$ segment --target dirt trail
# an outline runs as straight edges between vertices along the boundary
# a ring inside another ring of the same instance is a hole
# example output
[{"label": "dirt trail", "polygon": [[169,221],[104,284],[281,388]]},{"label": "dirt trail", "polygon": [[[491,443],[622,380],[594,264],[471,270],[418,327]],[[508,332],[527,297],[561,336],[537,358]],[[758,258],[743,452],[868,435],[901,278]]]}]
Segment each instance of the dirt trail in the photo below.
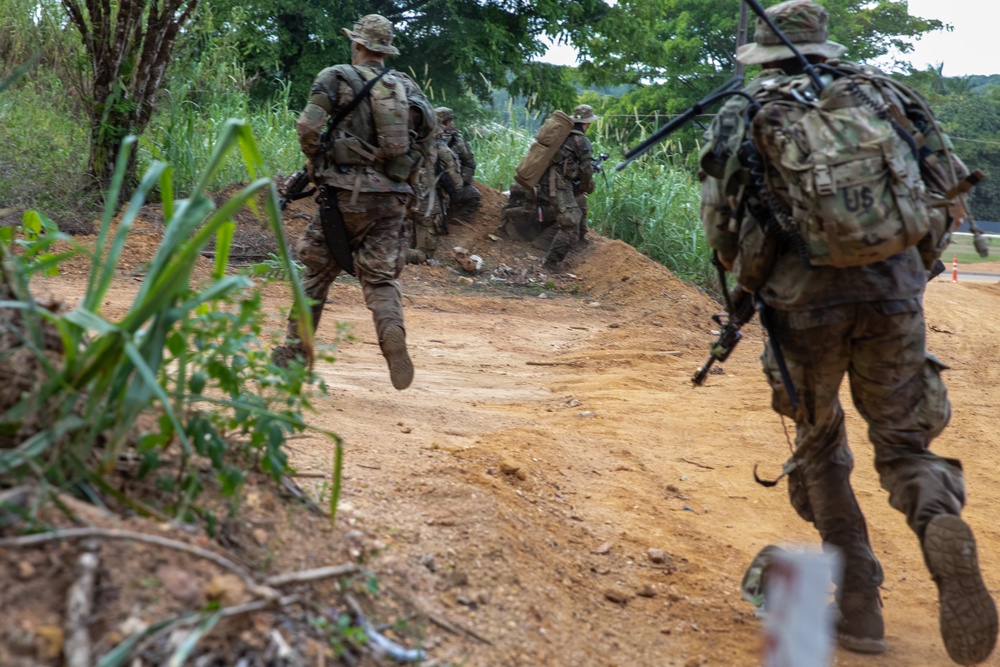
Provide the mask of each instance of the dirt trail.
[{"label": "dirt trail", "polygon": [[[483,277],[474,285],[447,266],[408,268],[404,278],[408,339],[417,371],[413,387],[403,392],[392,390],[357,283],[337,281],[319,335],[332,341],[336,320],[346,323],[353,338],[339,344],[336,363],[320,367],[331,394],[317,404],[316,422],[339,433],[346,442],[345,485],[338,530],[333,536],[302,536],[304,561],[350,530],[368,551],[367,566],[388,586],[411,597],[421,607],[473,630],[490,643],[429,628],[430,655],[444,663],[490,666],[567,665],[759,665],[759,624],[738,591],[739,582],[753,555],[767,543],[818,543],[815,533],[789,506],[784,485],[766,490],[752,481],[755,463],[766,477],[777,473],[789,452],[781,421],[769,408],[769,392],[757,361],[763,338],[754,326],[720,373],[710,375],[706,388],[692,389],[689,378],[707,353],[714,303],[622,243],[599,239],[579,254],[555,291],[540,283],[517,288]],[[993,590],[1000,584],[1000,529],[989,518],[1000,501],[1000,468],[995,457],[1000,374],[994,334],[1000,327],[1000,285],[933,283],[926,297],[930,349],[952,368],[946,376],[955,411],[951,425],[935,445],[936,452],[964,459],[970,501],[965,515],[977,534],[986,580]],[[848,430],[857,461],[854,483],[887,577],[883,594],[890,650],[882,657],[862,657],[838,651],[836,665],[863,666],[949,665],[937,632],[935,589],[924,569],[917,543],[877,483],[861,418],[848,406]],[[538,272],[529,247],[490,239],[498,198],[487,197],[487,212],[475,227],[455,229],[448,241],[480,253],[487,266]],[[294,464],[301,471],[328,471],[331,446],[317,438],[290,442]],[[80,282],[67,277],[49,283],[62,296],[78,296]],[[666,563],[653,564],[646,554],[651,547],[667,552]],[[276,290],[266,301],[278,312],[285,300]],[[124,280],[114,299],[126,299],[134,281]]]}]

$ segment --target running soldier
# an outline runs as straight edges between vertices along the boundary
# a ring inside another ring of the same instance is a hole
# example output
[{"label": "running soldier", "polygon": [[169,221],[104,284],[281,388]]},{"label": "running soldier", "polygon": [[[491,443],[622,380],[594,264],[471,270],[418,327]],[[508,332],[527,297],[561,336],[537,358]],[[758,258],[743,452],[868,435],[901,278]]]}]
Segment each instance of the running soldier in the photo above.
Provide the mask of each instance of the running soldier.
[{"label": "running soldier", "polygon": [[[763,69],[744,91],[762,105],[752,108],[744,97],[730,97],[706,133],[702,156],[702,219],[709,243],[746,292],[753,292],[770,336],[762,357],[775,411],[796,423],[796,450],[786,467],[791,503],[801,517],[815,525],[825,545],[839,549],[844,559],[844,576],[837,592],[839,643],[848,650],[877,654],[886,650],[880,587],[885,575],[870,542],[865,520],[849,481],[854,459],[848,446],[839,391],[846,373],[856,407],[866,421],[881,484],[920,541],[924,559],[939,592],[941,635],[950,658],[964,666],[984,661],[994,648],[997,634],[997,610],[980,574],[973,533],[960,516],[966,497],[961,462],[931,453],[930,443],[947,425],[951,410],[940,372],[945,368],[926,348],[922,299],[929,266],[938,257],[952,225],[946,195],[935,199],[929,178],[936,169],[961,179],[969,172],[950,152],[948,143],[920,95],[871,68],[835,60],[847,49],[827,39],[827,12],[812,0],[788,0],[768,9],[766,13],[813,66],[808,68],[760,18],[753,42],[739,47],[737,60]],[[878,142],[860,139],[878,134]]]},{"label": "running soldier", "polygon": [[[420,156],[419,146],[432,139],[437,128],[436,116],[425,96],[409,77],[384,67],[385,57],[400,54],[392,44],[393,26],[386,18],[374,14],[361,17],[351,29],[341,31],[351,40],[351,64],[328,67],[318,74],[308,103],[296,123],[301,150],[308,156],[312,179],[318,185],[320,209],[296,245],[299,260],[307,267],[303,279],[307,296],[313,300],[312,312],[313,328],[319,325],[330,284],[344,270],[355,274],[361,285],[367,307],[372,313],[381,350],[386,359],[394,388],[401,390],[411,385],[414,369],[406,348],[402,305],[398,278],[405,263],[405,224],[412,172]],[[298,334],[298,322],[293,319],[288,323],[287,342],[272,352],[276,364],[305,355]]]}]

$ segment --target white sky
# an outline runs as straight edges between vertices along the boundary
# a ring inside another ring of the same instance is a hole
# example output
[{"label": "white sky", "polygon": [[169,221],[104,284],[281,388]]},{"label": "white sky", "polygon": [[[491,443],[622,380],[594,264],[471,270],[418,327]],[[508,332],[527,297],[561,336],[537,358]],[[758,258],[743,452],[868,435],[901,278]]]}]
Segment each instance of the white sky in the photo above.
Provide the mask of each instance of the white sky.
[{"label": "white sky", "polygon": [[[1000,74],[1000,37],[996,27],[1000,19],[1000,2],[996,0],[907,0],[910,13],[924,18],[937,19],[954,27],[952,32],[942,31],[931,33],[915,43],[915,50],[904,57],[919,69],[944,62],[945,76],[958,76],[976,74]],[[555,45],[539,60],[560,65],[576,65],[576,50],[567,45]]]}]

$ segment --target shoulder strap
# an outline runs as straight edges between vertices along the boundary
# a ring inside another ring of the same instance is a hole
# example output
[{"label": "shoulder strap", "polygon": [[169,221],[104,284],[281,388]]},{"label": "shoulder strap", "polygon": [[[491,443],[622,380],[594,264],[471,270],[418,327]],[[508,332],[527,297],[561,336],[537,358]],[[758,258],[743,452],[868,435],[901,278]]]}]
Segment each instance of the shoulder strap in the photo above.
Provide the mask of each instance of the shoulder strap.
[{"label": "shoulder strap", "polygon": [[354,111],[363,100],[368,97],[373,87],[380,79],[392,70],[386,66],[377,75],[367,82],[363,88],[354,95],[353,99],[330,119],[321,137],[321,143],[326,144],[336,127],[345,119],[347,115]]}]

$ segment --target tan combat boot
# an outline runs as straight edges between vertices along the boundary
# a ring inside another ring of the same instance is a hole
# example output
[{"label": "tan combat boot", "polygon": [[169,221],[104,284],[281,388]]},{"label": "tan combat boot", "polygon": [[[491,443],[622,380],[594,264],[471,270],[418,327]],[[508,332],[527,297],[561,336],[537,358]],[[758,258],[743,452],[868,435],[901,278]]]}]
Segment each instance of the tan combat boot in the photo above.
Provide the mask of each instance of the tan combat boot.
[{"label": "tan combat boot", "polygon": [[387,362],[393,387],[399,390],[407,389],[412,382],[414,375],[414,368],[406,347],[405,338],[405,331],[399,325],[394,325],[387,328],[380,342],[380,346]]},{"label": "tan combat boot", "polygon": [[998,630],[998,617],[995,604],[986,587],[980,572],[974,535],[967,524],[957,515],[943,514],[935,516],[927,525],[922,544],[925,561],[939,592],[939,618],[941,635],[948,654],[952,660],[961,665],[973,665],[984,661],[991,654],[996,642]]}]

